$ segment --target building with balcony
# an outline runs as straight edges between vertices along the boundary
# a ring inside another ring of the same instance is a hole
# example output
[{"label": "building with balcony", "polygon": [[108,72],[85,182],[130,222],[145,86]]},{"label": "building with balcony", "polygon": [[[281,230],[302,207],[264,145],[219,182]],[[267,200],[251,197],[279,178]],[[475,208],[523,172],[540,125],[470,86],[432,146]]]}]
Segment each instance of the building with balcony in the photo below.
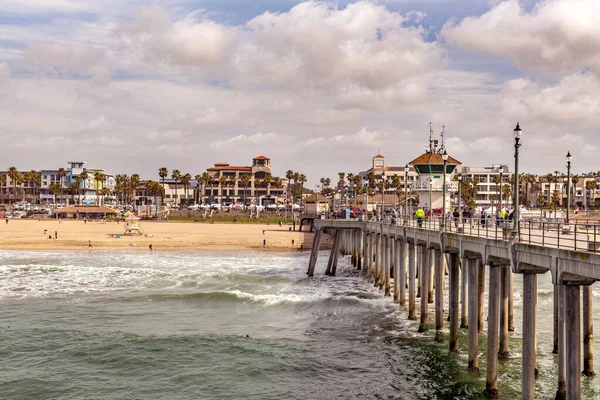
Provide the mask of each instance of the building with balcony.
[{"label": "building with balcony", "polygon": [[253,158],[251,166],[236,166],[225,163],[216,163],[213,167],[206,169],[211,181],[205,183],[202,189],[201,201],[206,204],[256,204],[265,205],[284,201],[288,183],[286,179],[273,177],[271,170],[271,160],[263,155]]},{"label": "building with balcony", "polygon": [[493,164],[489,167],[461,167],[458,172],[462,175],[462,179],[469,179],[475,186],[477,191],[474,200],[478,207],[487,208],[499,206],[500,200],[500,187],[508,185],[510,188],[510,195],[502,194],[502,207],[512,208],[512,191],[511,174],[507,165],[497,164]]}]

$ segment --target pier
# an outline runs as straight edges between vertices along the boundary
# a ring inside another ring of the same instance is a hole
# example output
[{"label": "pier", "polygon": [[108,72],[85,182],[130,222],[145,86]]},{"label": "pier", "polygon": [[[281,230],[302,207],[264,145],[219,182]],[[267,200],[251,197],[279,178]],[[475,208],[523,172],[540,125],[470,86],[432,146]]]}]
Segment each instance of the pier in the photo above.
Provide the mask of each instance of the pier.
[{"label": "pier", "polygon": [[[450,221],[446,222],[433,218],[419,228],[414,220],[406,219],[395,224],[354,220],[314,220],[315,233],[308,269],[308,276],[314,276],[322,235],[327,231],[334,239],[326,273],[335,276],[339,255],[350,255],[352,264],[405,311],[409,320],[419,320],[418,332],[426,332],[432,327],[436,330],[435,341],[448,341],[448,350],[458,352],[458,329],[468,329],[468,370],[485,377],[485,397],[498,398],[498,360],[508,357],[509,332],[512,327],[513,274],[523,274],[522,400],[535,399],[535,382],[537,375],[537,275],[551,273],[554,289],[554,344],[558,356],[557,399],[581,399],[581,375],[593,376],[593,329],[591,284],[600,279],[600,254],[596,254],[596,228],[592,237],[571,235],[569,241],[562,239],[560,229],[548,234],[532,225],[517,239],[500,226],[483,230],[456,226]],[[486,277],[488,281],[487,338],[487,369],[479,372],[479,335],[483,330],[484,312],[483,299]],[[449,334],[445,339],[442,330],[444,322],[444,296],[448,296]],[[417,287],[421,288],[421,306],[419,311],[414,308]],[[430,301],[434,306],[433,325],[428,313]],[[448,273],[448,293],[444,293],[446,264]],[[432,281],[435,285],[435,295],[428,293]],[[485,277],[486,266],[490,273]]]}]

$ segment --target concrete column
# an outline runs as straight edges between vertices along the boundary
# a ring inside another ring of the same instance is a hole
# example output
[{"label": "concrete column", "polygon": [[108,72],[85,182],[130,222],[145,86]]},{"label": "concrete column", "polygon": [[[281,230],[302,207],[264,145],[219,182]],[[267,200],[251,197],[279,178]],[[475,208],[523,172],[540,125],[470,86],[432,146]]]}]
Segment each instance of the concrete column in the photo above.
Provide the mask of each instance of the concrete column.
[{"label": "concrete column", "polygon": [[408,258],[407,249],[407,242],[404,240],[398,242],[399,248],[399,280],[400,284],[399,293],[399,302],[400,306],[404,306],[406,297],[406,276],[407,256]]},{"label": "concrete column", "polygon": [[358,248],[359,246],[358,253],[358,258],[359,256],[358,263],[358,269],[361,270],[364,268],[364,233],[362,230],[358,231]]},{"label": "concrete column", "polygon": [[435,250],[431,249],[430,254],[430,261],[428,265],[428,298],[427,296],[428,303],[433,304],[434,302],[434,273],[436,260],[435,256],[434,251]]},{"label": "concrete column", "polygon": [[314,277],[314,270],[316,265],[322,234],[322,230],[318,229],[315,233],[313,239],[313,244],[311,250],[311,255],[309,261],[308,275],[312,277],[313,275]]},{"label": "concrete column", "polygon": [[363,231],[361,234],[362,238],[362,267],[363,275],[369,274],[368,273],[368,239],[367,232]]},{"label": "concrete column", "polygon": [[461,273],[461,289],[460,293],[461,309],[461,317],[460,328],[468,328],[469,325],[468,320],[468,264],[468,260],[463,258],[461,261],[459,258],[460,263]]},{"label": "concrete column", "polygon": [[380,285],[381,275],[380,266],[381,268],[381,259],[380,261],[381,253],[381,236],[378,232],[375,236],[374,247],[375,253],[374,257],[375,269],[375,279],[374,286],[376,287]]},{"label": "concrete column", "polygon": [[332,268],[333,263],[336,256],[336,247],[340,240],[341,232],[339,229],[337,229],[333,231],[333,241],[330,254],[328,261],[327,267],[325,273],[326,275],[330,275]]},{"label": "concrete column", "polygon": [[498,355],[499,343],[498,339],[499,327],[499,289],[501,269],[505,269],[505,266],[490,265],[489,274],[488,318],[487,353],[486,388],[484,392],[484,396],[496,398],[498,395],[497,385],[498,381]]},{"label": "concrete column", "polygon": [[330,276],[335,276],[336,274],[338,262],[338,258],[340,253],[339,248],[340,250],[340,246],[341,240],[338,240],[336,244],[335,242],[332,250],[334,254],[334,257],[332,267],[330,272]]},{"label": "concrete column", "polygon": [[470,312],[469,316],[468,339],[468,369],[476,373],[479,373],[478,352],[478,276],[480,271],[478,259],[466,259],[466,264],[462,266],[468,268],[468,290],[469,308]]},{"label": "concrete column", "polygon": [[401,242],[398,240],[394,239],[393,242],[394,243],[392,255],[393,260],[394,282],[394,302],[398,303],[400,295],[400,281],[401,283],[400,274],[400,255],[399,257]]},{"label": "concrete column", "polygon": [[514,331],[514,274],[511,269],[509,276],[509,287],[508,310],[508,328],[510,332]]},{"label": "concrete column", "polygon": [[565,285],[557,285],[558,293],[558,387],[555,399],[558,400],[566,400],[566,359],[565,316]]},{"label": "concrete column", "polygon": [[581,349],[580,344],[581,336],[580,313],[580,287],[575,285],[571,286],[565,286],[565,310],[566,352],[566,371],[567,385],[566,387],[567,399],[581,399]]},{"label": "concrete column", "polygon": [[552,354],[558,354],[558,315],[559,311],[558,309],[559,305],[558,296],[559,288],[558,290],[558,285],[553,285],[553,347]]},{"label": "concrete column", "polygon": [[392,296],[390,291],[391,287],[390,274],[390,257],[391,237],[387,236],[384,236],[384,296]]},{"label": "concrete column", "polygon": [[420,280],[422,281],[422,291],[423,295],[421,298],[421,303],[420,324],[418,332],[424,332],[428,331],[428,326],[427,324],[428,312],[427,289],[429,285],[428,279],[429,279],[430,251],[426,246],[419,246],[419,260],[422,267],[422,275]]},{"label": "concrete column", "polygon": [[450,327],[449,350],[452,352],[458,352],[458,330],[459,316],[458,312],[459,304],[459,256],[455,253],[450,253],[449,282],[450,300],[449,305],[450,323]]},{"label": "concrete column", "polygon": [[417,259],[418,257],[417,264],[416,276],[417,282],[417,292],[416,296],[417,298],[421,298],[422,285],[422,275],[423,277],[422,263],[420,259],[421,257],[421,253],[419,250],[417,253]]},{"label": "concrete column", "polygon": [[499,346],[498,357],[502,359],[507,359],[509,355],[508,317],[508,297],[509,283],[510,265],[505,265],[500,267],[501,268],[500,275],[500,320]]},{"label": "concrete column", "polygon": [[535,391],[536,361],[537,310],[537,274],[525,273],[523,276],[523,337],[522,384],[522,398],[525,400],[533,400]]},{"label": "concrete column", "polygon": [[587,377],[591,377],[595,375],[593,363],[593,302],[592,285],[582,287],[583,297],[583,342],[584,346],[583,363],[583,370],[582,374]]},{"label": "concrete column", "polygon": [[478,329],[481,334],[484,330],[484,306],[485,284],[485,278],[486,266],[484,262],[480,262],[478,266],[480,269],[478,277],[478,296],[479,294],[478,301]]},{"label": "concrete column", "polygon": [[356,256],[355,235],[355,231],[350,229],[348,238],[349,242],[351,260],[351,264],[352,266],[356,266]]},{"label": "concrete column", "polygon": [[408,272],[408,289],[409,293],[408,310],[409,314],[408,319],[411,320],[416,320],[415,299],[415,276],[416,272],[415,257],[415,243],[407,243],[408,261],[409,261]]},{"label": "concrete column", "polygon": [[443,316],[444,294],[444,281],[445,259],[444,255],[441,251],[441,249],[434,249],[435,259],[435,311],[436,335],[436,340],[441,341],[441,331],[443,328]]}]

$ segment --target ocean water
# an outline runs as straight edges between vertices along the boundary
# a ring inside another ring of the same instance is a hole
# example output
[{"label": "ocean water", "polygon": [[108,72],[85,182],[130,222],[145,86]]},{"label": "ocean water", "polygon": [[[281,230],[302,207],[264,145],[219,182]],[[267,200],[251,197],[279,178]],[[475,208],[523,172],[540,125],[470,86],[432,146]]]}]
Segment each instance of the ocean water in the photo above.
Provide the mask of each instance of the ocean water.
[{"label": "ocean water", "polygon": [[[223,252],[139,252],[95,250],[91,252],[0,252],[0,398],[5,399],[368,399],[477,399],[484,388],[486,338],[480,335],[480,362],[482,377],[471,376],[466,369],[466,332],[460,332],[461,353],[449,356],[446,344],[435,343],[433,329],[425,335],[417,334],[417,324],[406,320],[406,314],[348,265],[347,260],[341,260],[336,278],[324,276],[326,253],[321,253],[315,278],[307,278],[308,253]],[[551,315],[547,314],[552,300],[548,275],[540,278],[539,392],[541,398],[551,398],[555,390],[555,357],[550,354],[552,347]],[[515,328],[511,343],[511,359],[500,364],[500,398],[516,398],[520,392],[520,277],[516,277]],[[593,398],[597,392],[595,379],[584,382],[586,398]]]}]

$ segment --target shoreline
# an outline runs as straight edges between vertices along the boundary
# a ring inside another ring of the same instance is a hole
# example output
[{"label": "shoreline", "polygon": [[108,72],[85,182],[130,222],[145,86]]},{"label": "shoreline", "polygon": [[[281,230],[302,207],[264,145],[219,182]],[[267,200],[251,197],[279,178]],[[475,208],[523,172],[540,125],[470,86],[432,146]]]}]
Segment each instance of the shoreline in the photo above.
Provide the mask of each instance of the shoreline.
[{"label": "shoreline", "polygon": [[[310,250],[314,233],[291,231],[289,225],[224,223],[222,224],[203,224],[179,222],[141,222],[142,235],[125,235],[125,224],[113,222],[102,223],[77,220],[9,220],[8,224],[0,222],[0,250],[14,251],[35,250],[46,251],[65,250],[74,251],[97,250],[119,250],[150,251],[148,246],[152,245],[152,251],[244,251],[297,252]],[[324,250],[331,247],[331,238],[326,234],[320,248]]]}]

